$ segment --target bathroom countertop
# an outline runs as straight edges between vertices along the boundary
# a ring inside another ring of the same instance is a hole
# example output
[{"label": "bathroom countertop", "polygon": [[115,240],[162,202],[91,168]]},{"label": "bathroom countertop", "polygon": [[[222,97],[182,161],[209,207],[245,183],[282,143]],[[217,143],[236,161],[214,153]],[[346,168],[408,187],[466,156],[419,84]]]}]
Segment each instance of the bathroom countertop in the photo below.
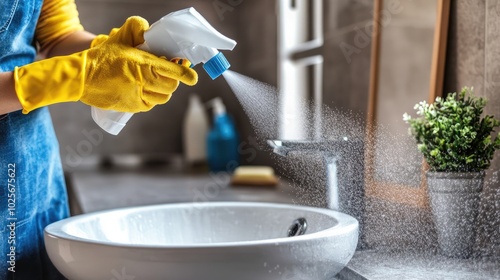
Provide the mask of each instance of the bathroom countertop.
[{"label": "bathroom countertop", "polygon": [[458,259],[450,258],[437,254],[426,252],[413,252],[409,253],[399,252],[394,252],[378,249],[380,250],[365,250],[357,251],[347,266],[356,277],[338,277],[342,280],[431,280],[489,280],[500,279],[500,259],[496,258],[484,258]]},{"label": "bathroom countertop", "polygon": [[160,168],[151,168],[147,169],[93,169],[73,171],[67,174],[68,188],[71,203],[76,204],[79,209],[77,214],[124,207],[169,203],[219,201],[245,201],[262,202],[293,203],[293,196],[290,184],[283,180],[275,187],[260,186],[256,187],[229,186],[230,175],[226,173],[209,174],[205,172],[194,172],[188,173],[170,169]]}]

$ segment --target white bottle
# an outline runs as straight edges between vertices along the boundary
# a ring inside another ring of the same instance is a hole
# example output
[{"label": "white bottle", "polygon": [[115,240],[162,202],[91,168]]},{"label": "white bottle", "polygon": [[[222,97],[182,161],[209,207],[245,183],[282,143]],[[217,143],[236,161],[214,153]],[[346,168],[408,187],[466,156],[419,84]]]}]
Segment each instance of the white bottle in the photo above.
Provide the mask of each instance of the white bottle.
[{"label": "white bottle", "polygon": [[191,94],[187,111],[184,118],[183,127],[183,140],[184,156],[187,163],[191,165],[198,163],[202,163],[206,161],[206,139],[209,128],[209,121],[203,105],[197,94]]},{"label": "white bottle", "polygon": [[[223,35],[213,28],[193,7],[171,13],[163,17],[158,21],[151,25],[149,29],[144,33],[145,42],[137,47],[138,48],[159,56],[164,56],[168,58],[186,58],[191,62],[193,66],[202,63],[204,69],[213,80],[218,77],[231,66],[223,54],[218,50],[231,50],[237,45],[235,41]],[[99,126],[110,134],[116,135],[121,131],[133,114],[113,111],[108,111],[98,108],[92,107],[91,111],[92,117]]]}]

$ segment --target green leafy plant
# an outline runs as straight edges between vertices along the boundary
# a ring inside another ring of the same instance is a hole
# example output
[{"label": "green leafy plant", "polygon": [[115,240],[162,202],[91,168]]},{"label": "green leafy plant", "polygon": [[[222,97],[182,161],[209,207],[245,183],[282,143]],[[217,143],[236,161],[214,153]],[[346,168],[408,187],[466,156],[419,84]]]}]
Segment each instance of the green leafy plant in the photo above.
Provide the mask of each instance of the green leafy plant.
[{"label": "green leafy plant", "polygon": [[495,128],[500,127],[500,121],[489,115],[481,118],[486,102],[484,98],[475,97],[471,88],[464,87],[460,93],[451,93],[445,98],[437,97],[433,104],[428,104],[424,101],[416,104],[414,108],[417,112],[418,118],[413,118],[405,112],[402,119],[410,125],[409,132],[416,139],[418,148],[423,154],[432,171],[443,172],[477,172],[488,168],[496,150],[500,148],[500,131],[492,140],[492,135]]}]

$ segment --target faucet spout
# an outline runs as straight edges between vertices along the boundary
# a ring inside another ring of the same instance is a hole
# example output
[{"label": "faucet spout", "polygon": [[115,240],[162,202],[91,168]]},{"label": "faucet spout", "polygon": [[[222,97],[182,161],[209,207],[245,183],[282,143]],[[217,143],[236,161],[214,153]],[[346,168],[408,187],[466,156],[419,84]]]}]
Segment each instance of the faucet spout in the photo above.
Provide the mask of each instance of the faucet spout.
[{"label": "faucet spout", "polygon": [[278,155],[285,157],[287,156],[290,151],[290,150],[288,147],[284,146],[282,141],[278,140],[267,140],[268,144],[273,148],[273,152]]},{"label": "faucet spout", "polygon": [[[315,184],[311,186],[314,190],[315,199],[311,199],[316,207],[323,207],[340,211],[355,217],[358,221],[360,226],[360,235],[361,237],[364,223],[365,207],[364,174],[364,146],[362,140],[345,137],[334,140],[304,141],[272,140],[267,140],[268,144],[273,148],[274,153],[284,157],[290,156],[302,153],[321,153],[325,169],[324,176],[326,177],[325,184],[319,186]],[[317,199],[317,194],[321,194],[322,200]],[[359,247],[363,247],[360,242]]]}]

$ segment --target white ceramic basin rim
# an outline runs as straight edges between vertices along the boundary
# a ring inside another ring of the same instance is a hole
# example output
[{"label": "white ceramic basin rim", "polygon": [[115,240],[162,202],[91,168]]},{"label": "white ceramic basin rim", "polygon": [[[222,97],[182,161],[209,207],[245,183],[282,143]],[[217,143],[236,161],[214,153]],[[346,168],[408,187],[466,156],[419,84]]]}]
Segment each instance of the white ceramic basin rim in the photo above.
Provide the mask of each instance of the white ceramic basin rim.
[{"label": "white ceramic basin rim", "polygon": [[[126,208],[91,213],[73,217],[51,224],[45,228],[45,241],[48,254],[55,266],[69,279],[113,279],[113,275],[124,270],[136,279],[191,280],[195,279],[216,280],[277,280],[284,279],[329,280],[345,266],[354,253],[358,239],[358,222],[353,217],[333,210],[283,204],[244,202],[208,202],[171,204]],[[286,237],[288,228],[294,220],[302,217],[307,220],[308,228],[304,236]]]},{"label": "white ceramic basin rim", "polygon": [[[327,209],[288,205],[284,204],[260,203],[237,203],[225,202],[215,203],[193,203],[169,204],[117,209],[81,215],[60,221],[47,227],[46,232],[54,237],[87,243],[91,243],[114,246],[169,248],[244,246],[295,242],[301,240],[308,240],[345,234],[357,227],[357,221],[345,214]],[[305,235],[294,237],[286,237],[287,230],[294,220],[301,217],[306,217],[308,228]]]}]

